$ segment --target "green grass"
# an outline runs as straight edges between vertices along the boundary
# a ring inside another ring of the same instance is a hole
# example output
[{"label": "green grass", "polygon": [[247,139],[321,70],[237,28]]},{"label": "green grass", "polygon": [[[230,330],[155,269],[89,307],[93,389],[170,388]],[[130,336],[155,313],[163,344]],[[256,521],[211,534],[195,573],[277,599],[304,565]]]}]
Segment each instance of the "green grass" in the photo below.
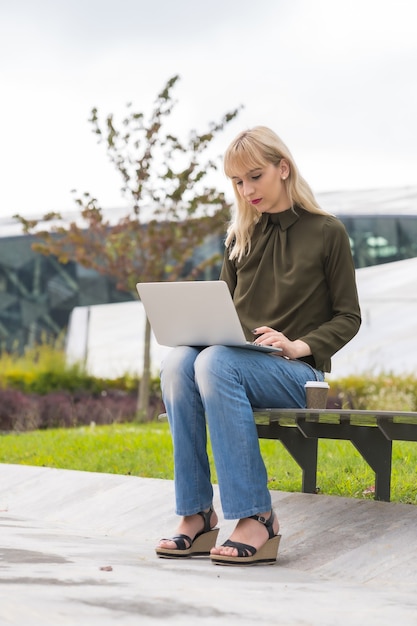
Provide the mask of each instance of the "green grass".
[{"label": "green grass", "polygon": [[[128,424],[26,432],[21,434],[7,434],[0,436],[0,463],[20,464],[97,472],[103,472],[166,479],[173,479],[172,443],[167,423],[152,423],[145,424]],[[374,474],[349,441],[320,440],[317,482],[321,494],[361,498],[372,498],[372,492],[365,494],[374,484]],[[415,469],[417,465],[417,445],[412,442],[393,442],[392,490],[391,501],[417,504],[417,487],[415,477]],[[270,489],[292,492],[301,491],[301,470],[279,441],[260,440],[261,449],[267,467]],[[213,464],[213,481],[217,482]],[[212,463],[211,452],[209,448],[209,455]]]},{"label": "green grass", "polygon": [[61,429],[38,430],[19,434],[8,434],[0,437],[0,462],[52,467],[66,469],[123,474],[129,474],[146,477],[165,478],[172,478],[172,448],[171,439],[167,424],[149,423],[151,424],[129,424]]}]

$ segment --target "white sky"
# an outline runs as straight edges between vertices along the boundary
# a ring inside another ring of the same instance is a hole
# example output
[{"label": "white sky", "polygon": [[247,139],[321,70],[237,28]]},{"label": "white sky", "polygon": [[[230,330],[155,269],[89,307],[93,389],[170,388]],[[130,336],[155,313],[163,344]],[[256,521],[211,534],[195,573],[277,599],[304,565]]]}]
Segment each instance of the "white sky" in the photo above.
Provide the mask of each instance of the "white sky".
[{"label": "white sky", "polygon": [[[0,152],[0,217],[75,208],[70,190],[89,191],[106,208],[122,206],[121,182],[106,156],[104,145],[99,145],[88,122],[91,109],[96,106],[103,117],[109,113],[122,114],[127,101],[133,103],[135,110],[149,113],[154,99],[169,78],[178,73],[181,78],[173,92],[178,102],[171,119],[180,135],[195,127],[199,132],[241,103],[245,108],[215,143],[219,154],[240,130],[260,123],[272,127],[288,145],[302,173],[316,192],[335,190],[417,185],[417,2],[412,0],[206,0],[0,0],[0,113],[2,122]],[[221,177],[218,183],[228,190],[228,182]]]}]

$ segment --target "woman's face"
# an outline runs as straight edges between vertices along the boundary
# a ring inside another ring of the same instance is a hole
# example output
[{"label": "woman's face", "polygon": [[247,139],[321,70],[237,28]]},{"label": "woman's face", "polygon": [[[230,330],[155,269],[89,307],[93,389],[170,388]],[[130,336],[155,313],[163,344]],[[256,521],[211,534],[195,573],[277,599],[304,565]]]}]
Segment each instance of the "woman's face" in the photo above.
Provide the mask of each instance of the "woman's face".
[{"label": "woman's face", "polygon": [[290,203],[286,188],[284,181],[289,175],[289,167],[288,163],[285,159],[281,159],[280,163],[276,166],[271,163],[249,171],[242,171],[231,177],[238,191],[239,195],[243,198],[260,213],[276,213],[284,211],[290,208]]}]

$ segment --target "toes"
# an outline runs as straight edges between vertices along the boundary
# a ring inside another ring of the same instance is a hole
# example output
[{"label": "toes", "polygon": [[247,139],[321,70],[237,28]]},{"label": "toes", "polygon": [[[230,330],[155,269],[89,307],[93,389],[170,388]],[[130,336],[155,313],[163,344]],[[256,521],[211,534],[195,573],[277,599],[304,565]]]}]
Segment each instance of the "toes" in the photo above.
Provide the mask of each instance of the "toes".
[{"label": "toes", "polygon": [[[161,548],[165,549],[172,550],[178,549],[178,546],[176,542],[172,540],[168,539],[162,539],[158,544],[157,548]],[[186,542],[186,548],[188,548],[188,542]]]},{"label": "toes", "polygon": [[219,546],[220,547],[216,547],[211,550],[211,554],[215,555],[230,556],[237,556],[238,554],[236,548],[227,547]]}]

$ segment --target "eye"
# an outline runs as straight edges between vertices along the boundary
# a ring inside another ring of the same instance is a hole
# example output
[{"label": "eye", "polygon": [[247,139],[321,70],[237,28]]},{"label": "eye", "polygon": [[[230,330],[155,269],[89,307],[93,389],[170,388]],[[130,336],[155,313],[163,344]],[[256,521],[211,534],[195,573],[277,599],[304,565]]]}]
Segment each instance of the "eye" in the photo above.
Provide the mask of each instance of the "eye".
[{"label": "eye", "polygon": [[257,175],[252,176],[253,181],[254,180],[258,180],[261,176],[261,174],[257,174]]},{"label": "eye", "polygon": [[236,186],[241,186],[243,183],[243,181],[239,180],[240,181],[235,181]]}]

